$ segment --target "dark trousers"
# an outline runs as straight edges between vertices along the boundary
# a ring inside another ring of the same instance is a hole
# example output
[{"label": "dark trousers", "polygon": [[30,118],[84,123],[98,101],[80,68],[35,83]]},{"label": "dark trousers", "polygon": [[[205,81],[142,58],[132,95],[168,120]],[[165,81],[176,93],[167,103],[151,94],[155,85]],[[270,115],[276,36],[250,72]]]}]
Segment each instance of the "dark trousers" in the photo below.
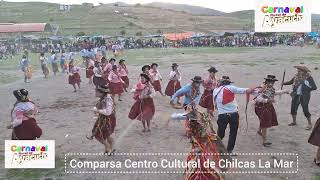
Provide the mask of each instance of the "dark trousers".
[{"label": "dark trousers", "polygon": [[217,121],[218,127],[218,135],[222,140],[225,136],[225,131],[227,127],[228,123],[230,129],[229,138],[227,148],[228,152],[232,152],[234,148],[236,140],[238,128],[239,126],[239,115],[238,112],[235,113],[220,114]]},{"label": "dark trousers", "polygon": [[310,118],[311,116],[310,112],[309,111],[309,107],[308,107],[310,99],[310,93],[307,93],[303,95],[293,95],[291,105],[291,114],[293,115],[297,115],[297,111],[300,104],[301,104],[304,114],[306,118]]}]

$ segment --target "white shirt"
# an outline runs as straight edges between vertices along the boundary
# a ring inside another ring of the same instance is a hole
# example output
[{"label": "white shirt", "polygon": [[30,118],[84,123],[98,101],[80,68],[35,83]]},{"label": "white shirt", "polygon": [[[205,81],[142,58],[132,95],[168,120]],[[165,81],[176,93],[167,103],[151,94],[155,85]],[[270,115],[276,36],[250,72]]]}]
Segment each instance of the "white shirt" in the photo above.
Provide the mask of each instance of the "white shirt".
[{"label": "white shirt", "polygon": [[218,110],[218,114],[233,113],[238,112],[238,105],[235,97],[232,102],[231,102],[227,104],[222,104],[223,98],[223,92],[225,88],[230,90],[232,93],[237,94],[245,94],[248,89],[249,88],[239,88],[233,85],[227,85],[225,86],[221,86],[217,88],[213,91],[213,97],[214,97],[213,101],[216,101],[213,103],[215,103]]},{"label": "white shirt", "polygon": [[[300,84],[297,90],[297,95],[302,95],[302,84]],[[304,84],[310,88],[311,88],[311,87],[308,81],[306,80],[305,79]]]}]

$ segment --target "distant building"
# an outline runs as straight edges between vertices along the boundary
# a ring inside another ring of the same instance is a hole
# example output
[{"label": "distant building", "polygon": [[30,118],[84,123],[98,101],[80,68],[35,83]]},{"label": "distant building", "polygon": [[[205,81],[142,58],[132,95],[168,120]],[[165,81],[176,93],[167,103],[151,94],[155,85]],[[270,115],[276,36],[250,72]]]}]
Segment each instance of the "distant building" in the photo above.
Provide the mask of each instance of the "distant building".
[{"label": "distant building", "polygon": [[59,10],[62,11],[71,11],[71,5],[60,4],[60,6]]}]

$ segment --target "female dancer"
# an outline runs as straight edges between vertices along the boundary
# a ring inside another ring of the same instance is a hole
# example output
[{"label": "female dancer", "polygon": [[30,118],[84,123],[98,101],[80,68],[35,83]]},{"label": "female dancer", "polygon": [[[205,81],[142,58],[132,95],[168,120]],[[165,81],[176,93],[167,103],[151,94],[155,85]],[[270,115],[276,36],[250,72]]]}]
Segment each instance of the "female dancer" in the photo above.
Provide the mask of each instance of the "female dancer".
[{"label": "female dancer", "polygon": [[314,163],[318,166],[320,167],[320,118],[319,118],[316,123],[312,132],[309,138],[308,142],[313,145],[318,147],[316,156],[314,160]]},{"label": "female dancer", "polygon": [[111,135],[113,134],[116,124],[115,105],[110,93],[111,93],[110,89],[105,85],[96,88],[96,97],[100,98],[95,107],[94,108],[94,113],[97,114],[97,119],[92,130],[92,134],[91,137],[86,137],[91,140],[92,140],[94,136],[100,143],[102,143],[105,147],[105,154],[106,152],[109,156],[110,155],[116,150],[114,149],[113,148],[114,141]]},{"label": "female dancer", "polygon": [[[153,100],[153,96],[155,92],[150,82],[150,78],[148,75],[144,74],[140,74],[140,81],[136,86],[134,97],[136,101],[133,106],[132,106],[129,114],[128,117],[132,120],[136,119],[141,121],[143,125],[143,129],[144,128],[142,132],[150,132],[150,121],[152,120],[155,113],[155,108]],[[147,122],[147,130],[145,125]]]},{"label": "female dancer", "polygon": [[129,73],[127,68],[125,64],[125,60],[122,59],[119,61],[118,72],[121,78],[124,82],[125,83],[124,85],[124,89],[127,93],[127,89],[129,86],[129,82],[128,73]]},{"label": "female dancer", "polygon": [[71,60],[69,63],[69,74],[70,72],[69,76],[68,83],[72,85],[74,88],[74,92],[78,91],[76,89],[76,84],[77,84],[79,91],[80,89],[81,78],[79,73],[80,69],[79,67],[75,67],[74,62],[74,60]]},{"label": "female dancer", "polygon": [[103,75],[103,68],[101,66],[101,62],[100,64],[97,60],[95,63],[95,67],[93,69],[94,74],[93,79],[93,83],[96,87],[100,86],[105,85],[107,84],[106,80],[102,77]]},{"label": "female dancer", "polygon": [[94,67],[95,63],[92,59],[89,59],[88,62],[88,68],[86,68],[86,78],[90,79],[89,80],[89,82],[87,83],[92,84],[93,80],[93,78],[92,78],[94,74],[93,70],[95,66]]},{"label": "female dancer", "polygon": [[[172,66],[172,70],[169,75],[169,82],[166,88],[165,93],[168,96],[172,97],[181,87],[180,80],[181,82],[181,74],[178,69],[178,65],[175,63],[173,63]],[[180,101],[180,97],[178,97],[177,104],[181,105]]]},{"label": "female dancer", "polygon": [[47,66],[48,60],[45,56],[44,53],[41,53],[39,58],[40,60],[42,71],[46,79],[48,77],[49,71],[48,67]]},{"label": "female dancer", "polygon": [[152,63],[151,68],[149,71],[149,73],[151,77],[153,80],[152,84],[156,92],[158,91],[163,97],[164,95],[162,91],[161,86],[162,77],[158,69],[158,64],[156,63]]},{"label": "female dancer", "polygon": [[212,117],[213,117],[214,108],[213,99],[213,91],[215,88],[217,84],[217,82],[216,73],[218,72],[215,67],[210,67],[212,68],[208,69],[209,73],[209,75],[207,79],[205,79],[203,85],[205,89],[203,94],[200,100],[200,101],[199,105],[202,107],[207,109],[208,114]]},{"label": "female dancer", "polygon": [[117,67],[118,66],[114,65],[113,64],[112,71],[110,71],[108,78],[109,83],[110,81],[110,89],[112,93],[112,96],[115,97],[115,95],[118,95],[118,100],[121,101],[122,101],[121,99],[121,95],[124,91],[124,87],[123,86],[124,82],[123,81],[119,75],[118,72]]},{"label": "female dancer", "polygon": [[17,90],[13,91],[13,95],[15,96],[17,100],[11,112],[11,119],[12,117],[11,124],[6,128],[11,129],[13,129],[12,134],[12,140],[34,140],[42,135],[42,131],[41,129],[37,124],[35,117],[38,111],[34,103],[29,100],[28,95],[28,91],[24,89],[20,89],[22,90]]}]

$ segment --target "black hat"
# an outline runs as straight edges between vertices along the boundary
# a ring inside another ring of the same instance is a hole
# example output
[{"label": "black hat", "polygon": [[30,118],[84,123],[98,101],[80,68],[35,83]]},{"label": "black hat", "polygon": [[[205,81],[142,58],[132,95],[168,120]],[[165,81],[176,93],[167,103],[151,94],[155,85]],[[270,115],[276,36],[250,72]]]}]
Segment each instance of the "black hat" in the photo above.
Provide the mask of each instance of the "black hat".
[{"label": "black hat", "polygon": [[147,74],[141,73],[140,76],[143,77],[148,81],[150,81],[150,78]]},{"label": "black hat", "polygon": [[107,85],[103,85],[97,86],[96,90],[102,93],[110,93],[111,92],[109,88],[109,87],[108,83]]},{"label": "black hat", "polygon": [[143,71],[147,68],[150,69],[150,66],[149,65],[145,65],[142,67],[142,71]]},{"label": "black hat", "polygon": [[14,89],[13,94],[16,98],[18,101],[23,101],[21,102],[27,101],[28,97],[27,99],[27,96],[23,95],[25,94],[22,94],[20,90],[15,90]]},{"label": "black hat", "polygon": [[218,72],[215,67],[211,67],[207,70],[210,72],[217,73]]},{"label": "black hat", "polygon": [[222,78],[218,81],[222,84],[225,85],[233,83],[230,79],[229,76],[222,76]]},{"label": "black hat", "polygon": [[196,76],[192,79],[190,79],[194,82],[199,83],[203,82],[202,78],[200,76]]},{"label": "black hat", "polygon": [[277,77],[273,75],[267,75],[267,78],[263,78],[267,81],[273,81],[271,82],[279,81],[275,78]]},{"label": "black hat", "polygon": [[22,95],[27,96],[28,96],[28,91],[25,89],[21,89],[19,90]]},{"label": "black hat", "polygon": [[176,63],[173,63],[172,66],[173,67],[177,67],[180,66]]},{"label": "black hat", "polygon": [[118,62],[120,63],[125,62],[125,61],[126,60],[122,59]]},{"label": "black hat", "polygon": [[114,61],[115,63],[116,59],[112,58],[109,60],[109,64],[111,61]]},{"label": "black hat", "polygon": [[158,68],[158,64],[156,63],[152,63],[150,67],[152,68],[153,66],[157,66]]}]

